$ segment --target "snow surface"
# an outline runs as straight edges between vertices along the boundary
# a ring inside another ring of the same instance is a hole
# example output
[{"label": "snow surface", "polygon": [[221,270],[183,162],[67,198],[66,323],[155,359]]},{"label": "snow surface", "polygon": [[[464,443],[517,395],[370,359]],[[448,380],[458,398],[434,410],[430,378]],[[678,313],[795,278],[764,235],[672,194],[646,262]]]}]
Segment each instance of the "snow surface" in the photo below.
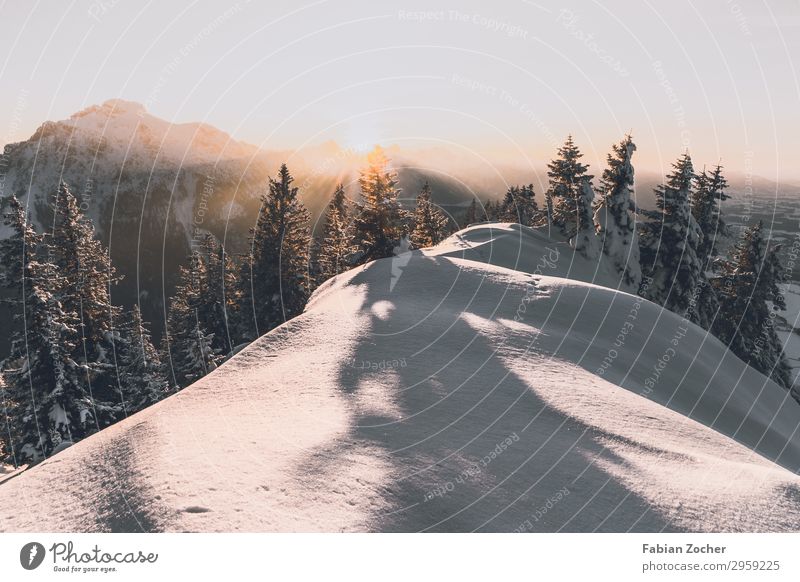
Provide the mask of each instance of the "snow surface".
[{"label": "snow surface", "polygon": [[591,264],[572,254],[567,244],[522,226],[492,224],[469,228],[429,251],[415,251],[401,269],[388,258],[333,278],[316,292],[304,314],[259,339],[208,376],[174,396],[66,450],[0,486],[0,531],[797,531],[800,527],[800,438],[800,407],[778,386],[745,365],[704,331],[636,296],[607,288],[617,286],[603,263]]},{"label": "snow surface", "polygon": [[[791,369],[791,378],[795,384],[800,377],[800,286],[796,283],[785,283],[780,285],[786,306],[786,311],[777,311],[777,318],[776,332],[782,343],[786,360]],[[772,303],[767,303],[773,308]]]},{"label": "snow surface", "polygon": [[450,256],[481,262],[538,275],[546,275],[574,279],[628,292],[637,291],[625,285],[615,268],[605,260],[587,261],[571,247],[557,229],[532,228],[512,223],[482,223],[459,231],[427,253],[434,256]]}]

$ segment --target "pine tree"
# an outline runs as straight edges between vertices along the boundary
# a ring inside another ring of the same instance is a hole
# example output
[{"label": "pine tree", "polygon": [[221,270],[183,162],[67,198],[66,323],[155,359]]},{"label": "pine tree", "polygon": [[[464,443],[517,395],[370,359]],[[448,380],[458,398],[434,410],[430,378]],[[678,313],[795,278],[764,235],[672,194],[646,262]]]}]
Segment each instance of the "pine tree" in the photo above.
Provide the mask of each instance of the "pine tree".
[{"label": "pine tree", "polygon": [[229,316],[233,309],[234,290],[236,283],[236,269],[224,248],[212,234],[206,234],[201,240],[199,246],[199,259],[201,263],[201,271],[205,279],[199,282],[200,286],[196,306],[198,319],[203,329],[213,335],[214,341],[212,346],[215,353],[229,355],[234,347],[229,322]]},{"label": "pine tree", "polygon": [[187,385],[201,378],[217,368],[223,358],[213,350],[213,335],[206,332],[202,327],[198,319],[194,323],[178,346],[176,359],[183,362],[185,371],[184,376]]},{"label": "pine tree", "polygon": [[11,464],[15,467],[19,467],[19,463],[16,457],[13,444],[12,417],[16,417],[16,408],[6,385],[2,368],[0,366],[0,463]]},{"label": "pine tree", "polygon": [[172,362],[171,342],[169,335],[169,315],[167,315],[166,328],[161,338],[159,346],[157,349],[158,357],[161,363],[162,373],[165,379],[167,392],[172,393],[179,391],[181,387],[176,381],[177,377]]},{"label": "pine tree", "polygon": [[547,225],[554,225],[554,207],[553,194],[549,188],[545,193],[545,213],[546,217]]},{"label": "pine tree", "polygon": [[463,226],[466,227],[476,223],[480,221],[477,200],[476,198],[473,198],[465,214]]},{"label": "pine tree", "polygon": [[128,316],[116,331],[115,349],[117,356],[117,370],[126,406],[126,415],[140,411],[165,397],[168,393],[168,385],[158,351],[154,347],[149,329],[143,319],[138,305],[134,305]]},{"label": "pine tree", "polygon": [[62,181],[58,189],[54,205],[55,215],[53,231],[46,237],[51,258],[63,284],[54,293],[66,312],[78,314],[80,341],[71,357],[85,367],[87,388],[92,394],[95,401],[103,403],[102,411],[108,415],[96,419],[101,426],[106,426],[114,422],[122,414],[122,396],[119,391],[113,360],[113,331],[114,321],[121,313],[120,309],[111,302],[110,287],[118,281],[107,250],[94,237],[94,228],[90,219],[84,216],[76,199]]},{"label": "pine tree", "polygon": [[351,267],[352,254],[354,250],[352,240],[353,236],[350,212],[343,187],[340,183],[336,189],[326,212],[318,255],[318,262],[320,274],[318,279],[320,283],[345,271]]},{"label": "pine tree", "polygon": [[598,258],[600,253],[600,242],[596,234],[596,228],[594,223],[592,214],[593,202],[595,196],[589,176],[582,176],[580,184],[579,197],[577,205],[575,234],[572,239],[575,250],[581,253],[587,258],[592,260]]},{"label": "pine tree", "polygon": [[[791,387],[790,369],[783,354],[783,347],[775,329],[776,310],[786,310],[785,301],[779,287],[783,277],[783,270],[778,257],[779,245],[771,246],[764,235],[762,222],[746,229],[742,239],[735,245],[727,259],[719,262],[720,275],[712,280],[721,304],[720,316],[715,321],[713,332],[741,359],[787,389]],[[792,394],[797,400],[800,396],[796,392]],[[769,303],[775,308],[770,310]]]},{"label": "pine tree", "polygon": [[205,282],[207,278],[205,262],[199,252],[194,252],[190,259],[190,267],[180,267],[180,281],[170,302],[166,330],[168,353],[167,367],[170,384],[183,388],[215,369],[224,357],[213,345],[214,335],[204,328],[200,318],[203,296],[206,291]]},{"label": "pine tree", "polygon": [[[32,243],[38,243],[39,239],[28,223],[24,209],[17,198],[12,195],[9,200],[10,211],[4,216],[4,224],[12,230],[7,238],[0,239],[0,256],[4,257],[0,265],[0,283],[4,289],[3,302],[9,306],[15,321],[20,321],[24,319],[25,267],[32,258]],[[25,398],[17,402],[12,391],[13,383],[9,386],[4,379],[6,368],[12,364],[8,359],[0,363],[0,410],[2,425],[0,432],[0,462],[11,463],[17,468],[20,463],[16,456],[14,434],[16,430],[20,407]],[[18,338],[24,327],[12,325],[11,334]]]},{"label": "pine tree", "polygon": [[617,145],[613,145],[613,152],[608,155],[608,166],[603,173],[601,183],[601,200],[595,212],[595,221],[598,226],[598,234],[603,252],[621,275],[624,284],[638,290],[642,277],[640,262],[639,246],[634,218],[635,206],[633,197],[634,171],[631,160],[636,147],[629,134]]},{"label": "pine tree", "polygon": [[79,365],[72,357],[79,344],[78,320],[76,313],[67,311],[58,299],[58,294],[67,284],[54,264],[48,260],[54,252],[33,229],[19,204],[12,201],[12,212],[6,216],[6,223],[13,231],[11,239],[19,243],[4,259],[5,265],[11,265],[21,289],[19,293],[25,329],[13,333],[11,353],[3,362],[2,369],[9,414],[7,421],[8,442],[5,447],[11,451],[16,464],[36,462],[48,456],[63,442],[75,442],[100,428],[97,418],[106,416],[106,412],[84,388],[85,365]]},{"label": "pine tree", "polygon": [[728,185],[722,173],[722,167],[718,164],[711,173],[704,170],[695,178],[695,188],[691,201],[692,213],[704,236],[698,245],[697,251],[698,257],[706,270],[710,268],[714,258],[719,254],[718,243],[720,239],[728,236],[728,229],[722,217],[720,205],[730,197],[724,192]]},{"label": "pine tree", "polygon": [[23,295],[23,287],[24,267],[30,259],[31,249],[26,246],[30,240],[38,240],[28,222],[25,215],[25,211],[18,199],[12,195],[9,200],[10,211],[4,217],[4,224],[12,230],[7,238],[0,239],[0,256],[4,257],[0,265],[0,285],[9,292],[3,301],[15,307],[21,307]]},{"label": "pine tree", "polygon": [[413,220],[415,225],[410,237],[413,248],[428,248],[434,246],[446,238],[449,225],[449,221],[446,215],[431,202],[431,188],[426,182],[417,198],[417,202]]},{"label": "pine tree", "polygon": [[[252,254],[243,254],[238,257],[233,267],[235,273],[233,290],[231,294],[231,307],[229,320],[231,325],[231,340],[234,346],[250,342],[257,338],[255,304],[253,300],[252,268],[253,264]],[[162,355],[165,350],[161,349]]]},{"label": "pine tree", "polygon": [[510,186],[502,200],[498,202],[498,217],[501,221],[505,222],[520,223],[520,218],[517,211],[516,200],[518,196],[516,192],[517,188],[516,186]]},{"label": "pine tree", "polygon": [[547,192],[547,198],[552,206],[552,224],[560,227],[564,235],[569,239],[575,237],[579,229],[586,230],[589,226],[585,220],[586,213],[591,218],[591,207],[587,208],[582,207],[585,202],[585,193],[582,186],[583,177],[592,178],[587,174],[588,166],[579,162],[582,154],[570,135],[565,142],[558,150],[558,157],[548,164],[549,188]]},{"label": "pine tree", "polygon": [[648,298],[668,309],[708,329],[718,309],[715,295],[710,288],[704,269],[696,250],[702,240],[703,235],[691,212],[690,202],[691,188],[694,178],[692,163],[688,154],[684,154],[673,166],[674,170],[668,177],[666,183],[655,188],[658,211],[645,213],[649,220],[643,224],[639,237],[642,266],[651,278],[647,291]]},{"label": "pine tree", "polygon": [[373,260],[394,256],[395,249],[399,247],[401,238],[407,235],[405,225],[406,217],[398,202],[397,174],[389,168],[389,161],[382,149],[378,146],[368,155],[366,168],[361,171],[359,180],[363,201],[357,204],[354,226],[354,242],[357,248],[355,260],[357,264],[363,264]]},{"label": "pine tree", "polygon": [[535,200],[535,195],[533,185],[529,185],[515,186],[509,187],[501,204],[500,213],[503,220],[518,223],[527,226],[533,226],[539,214],[538,206]]},{"label": "pine tree", "polygon": [[489,199],[484,207],[487,222],[493,222],[501,220],[500,213],[498,209],[499,203],[495,203]]},{"label": "pine tree", "polygon": [[309,270],[310,248],[309,213],[297,197],[298,188],[292,186],[293,178],[285,164],[281,168],[276,179],[270,179],[268,193],[263,196],[256,227],[251,232],[251,253],[244,267],[250,269],[240,278],[239,293],[239,312],[246,318],[252,316],[252,326],[245,318],[244,329],[250,328],[250,338],[265,333],[302,312],[310,292]]}]

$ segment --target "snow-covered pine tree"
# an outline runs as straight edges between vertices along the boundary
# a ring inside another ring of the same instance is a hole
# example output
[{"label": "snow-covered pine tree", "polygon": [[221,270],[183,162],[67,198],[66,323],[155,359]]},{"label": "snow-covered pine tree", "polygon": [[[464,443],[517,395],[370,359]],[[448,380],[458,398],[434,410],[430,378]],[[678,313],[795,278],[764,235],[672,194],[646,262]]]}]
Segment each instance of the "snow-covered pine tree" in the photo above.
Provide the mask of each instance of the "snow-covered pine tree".
[{"label": "snow-covered pine tree", "polygon": [[709,270],[714,259],[719,254],[718,247],[719,240],[728,236],[728,229],[721,212],[721,203],[730,197],[724,192],[728,184],[722,173],[722,167],[718,165],[710,172],[704,170],[696,176],[691,202],[692,213],[701,231],[704,235],[697,248],[697,255],[706,270]]},{"label": "snow-covered pine tree", "polygon": [[414,228],[410,237],[412,248],[426,248],[434,246],[446,238],[449,227],[449,221],[446,215],[431,202],[431,190],[429,184],[426,182],[417,198],[413,220]]},{"label": "snow-covered pine tree", "polygon": [[501,204],[500,213],[503,221],[513,222],[528,226],[532,226],[538,217],[539,213],[537,204],[535,200],[535,192],[532,184],[509,187]]},{"label": "snow-covered pine tree", "polygon": [[169,392],[164,370],[159,355],[152,342],[151,334],[147,325],[143,320],[137,303],[116,330],[115,346],[118,376],[124,398],[126,415],[140,411],[165,397]]},{"label": "snow-covered pine tree", "polygon": [[22,289],[21,298],[25,329],[12,334],[10,355],[3,361],[2,370],[7,398],[11,403],[8,421],[9,446],[18,464],[36,462],[48,456],[63,442],[75,442],[100,428],[95,418],[106,416],[102,404],[98,405],[85,389],[86,366],[77,364],[72,357],[79,345],[78,319],[76,314],[65,310],[57,296],[67,284],[54,264],[48,260],[53,251],[33,229],[20,205],[12,203],[12,212],[6,216],[6,223],[13,232],[11,239],[22,244],[10,248],[13,253],[4,257],[4,264],[12,265]]},{"label": "snow-covered pine tree", "polygon": [[[720,274],[712,280],[721,304],[720,316],[714,322],[713,332],[741,359],[787,389],[791,387],[790,369],[783,354],[783,346],[775,330],[775,310],[786,310],[786,305],[779,286],[783,276],[783,270],[778,257],[779,245],[770,245],[763,231],[763,225],[761,221],[745,230],[742,238],[732,249],[727,259],[719,261]],[[800,399],[800,394],[794,392],[795,399]],[[774,307],[771,311],[770,302]]]},{"label": "snow-covered pine tree", "polygon": [[525,221],[520,223],[529,226],[534,226],[541,224],[543,216],[536,201],[534,187],[532,183],[519,187],[519,197],[516,204],[522,209],[521,218]]},{"label": "snow-covered pine tree", "polygon": [[554,215],[554,204],[552,192],[548,189],[545,193],[545,216],[547,225],[553,225]]},{"label": "snow-covered pine tree", "polygon": [[216,368],[223,357],[213,346],[213,334],[204,328],[200,318],[200,311],[207,278],[205,261],[198,251],[191,255],[189,267],[180,267],[180,280],[170,301],[166,330],[168,350],[168,358],[165,362],[169,384],[183,388]]},{"label": "snow-covered pine tree", "polygon": [[297,197],[298,189],[292,186],[293,178],[284,163],[276,178],[269,181],[269,191],[262,196],[262,203],[255,228],[251,230],[251,252],[243,267],[250,269],[240,278],[239,293],[239,311],[243,317],[243,326],[250,339],[267,332],[302,312],[310,292],[309,270],[310,246],[309,213]]},{"label": "snow-covered pine tree", "polygon": [[583,175],[580,181],[579,197],[576,210],[576,217],[575,234],[572,239],[573,247],[587,258],[591,260],[598,258],[600,254],[600,242],[597,236],[592,211],[595,194],[591,184],[591,180],[589,176]]},{"label": "snow-covered pine tree", "polygon": [[501,220],[499,209],[498,208],[500,202],[496,203],[491,200],[488,200],[484,207],[485,216],[487,221],[492,222],[496,221]]},{"label": "snow-covered pine tree", "polygon": [[581,163],[580,159],[583,155],[575,144],[570,134],[564,144],[559,148],[557,157],[548,164],[549,188],[547,192],[547,199],[552,201],[552,223],[560,228],[563,234],[569,239],[575,237],[579,228],[585,229],[589,227],[582,219],[587,213],[591,220],[592,207],[586,209],[580,207],[585,201],[585,193],[582,188],[582,181],[584,177],[592,178],[587,174],[588,166]]},{"label": "snow-covered pine tree", "polygon": [[206,332],[202,327],[198,319],[188,331],[184,340],[179,344],[177,358],[184,363],[184,378],[187,385],[199,379],[214,370],[222,360],[222,356],[214,352],[213,343],[213,335]]},{"label": "snow-covered pine tree", "polygon": [[[250,342],[257,338],[256,327],[255,305],[252,299],[252,268],[253,262],[251,253],[239,255],[234,262],[235,279],[231,299],[231,308],[229,318],[231,334],[231,340],[234,346]],[[164,355],[163,345],[160,351]]]},{"label": "snow-covered pine tree", "polygon": [[655,190],[658,211],[644,213],[649,219],[642,224],[639,237],[642,269],[652,278],[645,293],[648,298],[668,309],[708,329],[718,309],[715,293],[711,290],[703,265],[696,254],[703,235],[691,212],[690,199],[694,176],[691,158],[685,153],[673,166],[673,172],[668,175],[666,183],[658,186]]},{"label": "snow-covered pine tree", "polygon": [[352,220],[350,210],[343,187],[340,183],[336,188],[332,199],[327,208],[318,252],[319,282],[321,283],[349,269],[354,249],[353,244]]},{"label": "snow-covered pine tree", "polygon": [[[721,212],[721,203],[730,197],[725,193],[727,182],[723,176],[721,166],[717,165],[712,172],[703,171],[695,177],[695,188],[692,193],[691,203],[692,213],[703,235],[697,244],[696,251],[705,273],[711,271],[715,258],[719,255],[718,244],[720,240],[727,237],[729,233]],[[703,288],[698,298],[698,322],[703,328],[710,329],[713,325],[715,316],[719,307],[719,303],[714,286],[708,285]]]},{"label": "snow-covered pine tree", "polygon": [[516,205],[516,200],[518,196],[515,191],[518,188],[515,186],[510,186],[502,200],[498,202],[498,217],[502,222],[520,223],[520,218],[518,215]]},{"label": "snow-covered pine tree", "polygon": [[13,465],[15,468],[19,467],[14,448],[12,434],[12,419],[15,415],[16,411],[15,405],[7,388],[2,370],[2,366],[0,366],[0,463]]},{"label": "snow-covered pine tree", "polygon": [[162,335],[160,343],[157,349],[159,359],[161,363],[163,375],[165,379],[167,391],[171,393],[179,391],[181,386],[177,384],[172,363],[171,342],[169,336],[169,314],[167,314],[166,329]]},{"label": "snow-covered pine tree", "polygon": [[464,219],[463,227],[466,227],[481,221],[479,218],[479,213],[477,199],[473,198],[470,204],[467,208]]},{"label": "snow-covered pine tree", "polygon": [[61,287],[54,290],[65,311],[77,314],[79,322],[80,342],[72,356],[75,361],[86,367],[87,390],[91,392],[103,415],[96,419],[99,425],[103,427],[115,422],[122,413],[122,397],[120,393],[114,368],[113,345],[113,327],[122,310],[111,302],[110,287],[119,280],[107,251],[100,242],[94,238],[94,228],[91,220],[82,213],[79,203],[63,181],[59,186],[54,203],[55,216],[52,231],[45,236],[50,255],[63,283]]},{"label": "snow-covered pine tree", "polygon": [[213,349],[215,353],[226,355],[230,354],[234,346],[229,323],[229,316],[233,308],[234,288],[236,284],[236,269],[224,248],[212,234],[206,234],[200,241],[198,250],[200,254],[205,280],[200,282],[200,287],[196,306],[199,320],[202,327],[208,333],[213,335]]},{"label": "snow-covered pine tree", "polygon": [[3,301],[15,307],[21,308],[21,304],[23,296],[23,287],[24,267],[30,259],[31,249],[26,247],[28,240],[38,240],[35,235],[26,218],[25,211],[18,199],[12,195],[9,200],[10,211],[4,215],[4,224],[11,229],[9,236],[0,240],[0,256],[4,257],[0,265],[0,283],[4,289],[9,291]]},{"label": "snow-covered pine tree", "polygon": [[[24,279],[25,267],[31,259],[31,242],[38,242],[38,238],[27,222],[25,211],[18,199],[13,194],[9,200],[10,211],[4,215],[4,224],[11,229],[9,236],[0,240],[0,257],[4,258],[0,264],[0,284],[4,288],[3,303],[9,305],[14,321],[21,321],[24,317]],[[13,381],[9,385],[4,378],[7,368],[13,364],[8,359],[0,362],[0,410],[2,429],[0,433],[0,463],[10,463],[17,467],[21,464],[17,459],[13,434],[16,430],[18,413],[24,401],[17,402],[12,391],[15,387]],[[13,325],[7,330],[12,336],[22,328]]]},{"label": "snow-covered pine tree", "polygon": [[633,153],[637,148],[628,134],[619,144],[613,146],[613,152],[608,155],[608,167],[604,170],[601,181],[601,200],[595,212],[595,221],[598,226],[598,234],[603,252],[621,275],[624,284],[638,290],[642,279],[638,239],[634,217],[636,209],[633,196],[634,176],[634,169],[631,162]]},{"label": "snow-covered pine tree", "polygon": [[370,261],[393,256],[400,243],[401,238],[407,235],[405,226],[406,214],[401,208],[398,201],[397,175],[390,167],[388,159],[379,145],[368,154],[366,167],[360,172],[359,183],[363,200],[357,203],[354,224],[354,243],[357,249],[355,260],[356,264],[363,264]]}]

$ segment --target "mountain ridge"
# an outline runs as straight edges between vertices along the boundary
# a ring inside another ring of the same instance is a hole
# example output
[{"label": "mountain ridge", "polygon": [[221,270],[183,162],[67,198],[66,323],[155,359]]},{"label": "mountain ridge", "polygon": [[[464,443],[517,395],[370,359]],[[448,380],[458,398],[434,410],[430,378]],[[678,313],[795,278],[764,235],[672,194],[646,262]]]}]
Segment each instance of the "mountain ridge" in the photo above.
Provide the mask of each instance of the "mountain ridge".
[{"label": "mountain ridge", "polygon": [[[800,528],[800,476],[799,407],[783,389],[740,361],[717,340],[690,323],[677,345],[671,344],[682,318],[630,293],[564,276],[593,279],[593,267],[565,242],[519,225],[483,224],[463,231],[433,249],[376,261],[333,278],[317,290],[302,315],[269,332],[212,373],[177,394],[73,446],[0,486],[0,504],[23,499],[17,512],[0,523],[6,531],[327,531],[794,531]],[[633,326],[604,374],[597,373],[630,313],[637,313]],[[675,353],[649,392],[645,381],[670,345]],[[541,256],[549,262],[536,271]]]}]

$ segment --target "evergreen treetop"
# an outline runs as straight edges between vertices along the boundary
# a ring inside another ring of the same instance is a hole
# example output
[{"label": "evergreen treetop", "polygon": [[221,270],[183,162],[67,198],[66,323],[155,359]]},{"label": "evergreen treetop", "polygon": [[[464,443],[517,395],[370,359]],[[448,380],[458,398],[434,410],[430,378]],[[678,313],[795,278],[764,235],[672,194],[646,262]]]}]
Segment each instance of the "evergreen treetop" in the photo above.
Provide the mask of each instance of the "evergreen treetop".
[{"label": "evergreen treetop", "polygon": [[406,214],[401,208],[398,201],[397,174],[390,167],[389,161],[381,147],[377,146],[367,157],[367,166],[360,172],[359,183],[363,201],[357,205],[354,227],[354,242],[357,248],[357,263],[362,264],[370,261],[393,256],[400,243],[401,238],[407,235]]},{"label": "evergreen treetop", "polygon": [[[298,189],[292,185],[294,180],[284,163],[276,178],[270,179],[268,192],[264,194],[256,225],[251,231],[251,251],[238,287],[238,311],[243,317],[240,327],[244,335],[252,339],[276,327],[302,311],[310,293],[309,267],[310,247],[309,213],[298,197]],[[250,314],[254,315],[251,322],[243,318]]]},{"label": "evergreen treetop", "polygon": [[704,170],[695,177],[695,188],[692,194],[691,205],[692,213],[704,236],[698,247],[698,256],[707,269],[710,268],[712,260],[719,254],[719,240],[728,236],[729,232],[726,224],[722,216],[720,204],[730,198],[725,191],[728,185],[726,180],[722,174],[722,167],[718,165],[711,171]]},{"label": "evergreen treetop", "polygon": [[429,184],[426,182],[417,198],[417,203],[413,220],[415,227],[411,234],[411,241],[413,248],[426,248],[434,246],[446,238],[449,222],[448,218],[431,201],[431,190]]},{"label": "evergreen treetop", "polygon": [[642,278],[640,262],[639,246],[636,233],[634,193],[634,169],[632,163],[632,157],[636,147],[630,135],[626,135],[620,143],[613,145],[612,153],[608,155],[608,166],[603,172],[601,180],[600,201],[595,211],[594,218],[598,228],[597,232],[603,252],[622,276],[622,282],[637,290]]},{"label": "evergreen treetop", "polygon": [[320,273],[320,282],[328,279],[343,272],[351,267],[352,255],[355,249],[352,241],[353,231],[351,213],[342,184],[338,184],[334,193],[333,197],[326,210],[320,245],[318,253],[318,261]]},{"label": "evergreen treetop", "polygon": [[[548,204],[552,205],[552,223],[560,227],[567,238],[573,238],[576,234],[581,220],[579,216],[585,214],[586,209],[581,209],[582,201],[582,185],[584,178],[591,180],[592,176],[587,173],[589,167],[581,163],[580,159],[583,155],[575,144],[570,134],[564,144],[558,150],[556,158],[548,164],[549,187],[547,193]],[[588,212],[593,212],[589,207]]]}]

